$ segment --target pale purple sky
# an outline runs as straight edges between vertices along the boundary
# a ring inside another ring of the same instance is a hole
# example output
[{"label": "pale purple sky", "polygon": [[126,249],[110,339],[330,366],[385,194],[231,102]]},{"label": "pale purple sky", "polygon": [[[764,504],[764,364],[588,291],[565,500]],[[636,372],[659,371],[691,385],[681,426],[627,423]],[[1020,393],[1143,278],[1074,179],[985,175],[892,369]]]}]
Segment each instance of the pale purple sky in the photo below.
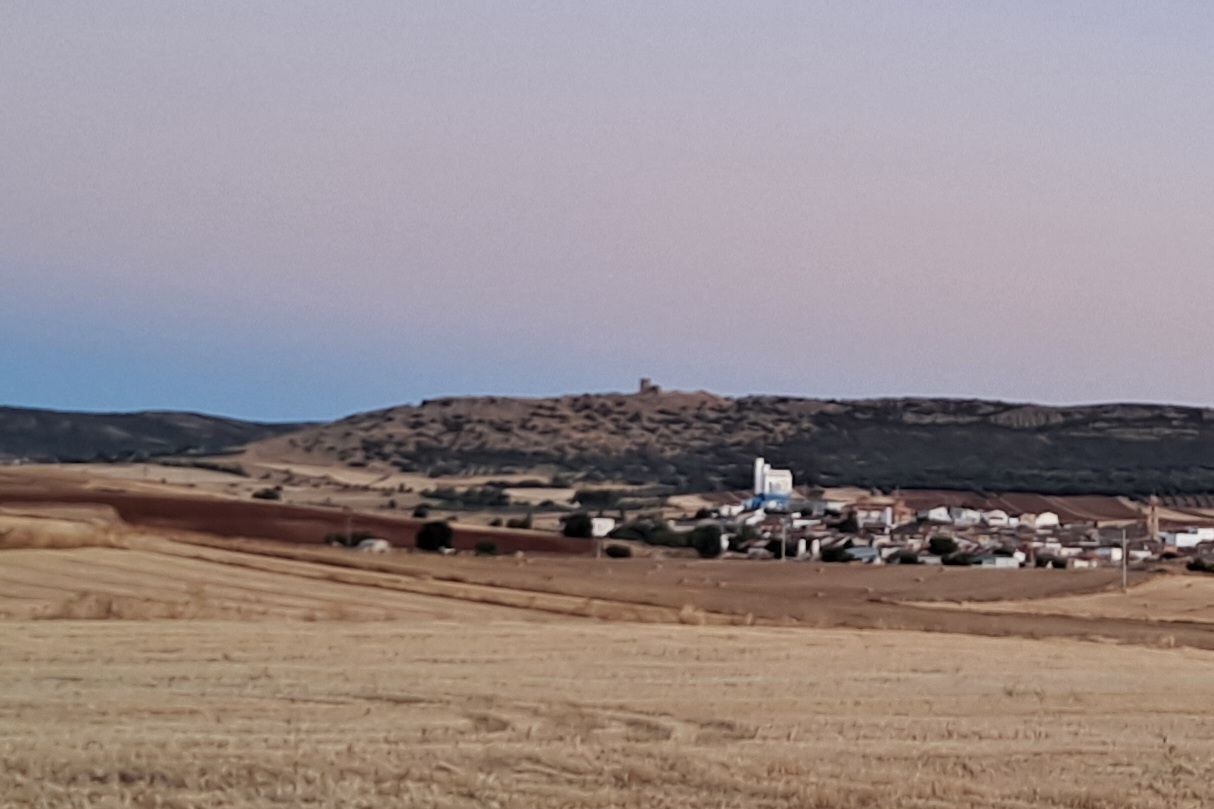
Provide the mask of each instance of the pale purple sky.
[{"label": "pale purple sky", "polygon": [[0,3],[0,403],[94,409],[187,408],[260,418],[324,417],[446,393],[540,393],[631,388],[642,374],[673,387],[840,397],[931,394],[1053,401],[1153,400],[1214,404],[1214,376],[1204,352],[1214,341],[1214,13],[1208,3],[1021,2],[635,3],[22,2]]}]

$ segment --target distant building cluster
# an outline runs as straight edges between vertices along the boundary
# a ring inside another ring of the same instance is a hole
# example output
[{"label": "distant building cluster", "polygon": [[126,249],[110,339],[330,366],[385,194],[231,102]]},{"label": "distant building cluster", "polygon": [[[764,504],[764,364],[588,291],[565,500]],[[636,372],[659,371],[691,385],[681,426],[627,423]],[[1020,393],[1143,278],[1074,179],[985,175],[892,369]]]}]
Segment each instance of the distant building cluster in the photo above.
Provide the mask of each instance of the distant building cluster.
[{"label": "distant building cluster", "polygon": [[[1075,569],[1178,556],[1214,557],[1214,527],[1183,525],[1161,528],[1156,500],[1137,508],[1114,498],[1105,498],[1120,505],[1119,512],[1106,520],[1097,514],[1079,516],[1046,508],[1033,511],[948,502],[966,497],[956,492],[934,504],[926,492],[882,494],[857,490],[796,487],[791,470],[774,468],[762,457],[755,459],[753,491],[747,494],[727,493],[709,496],[714,506],[675,525],[680,530],[691,530],[700,525],[715,524],[721,529],[721,552],[725,557],[778,558],[883,564],[964,565],[997,568],[1048,567]],[[1031,496],[1046,503],[1051,498]]]}]

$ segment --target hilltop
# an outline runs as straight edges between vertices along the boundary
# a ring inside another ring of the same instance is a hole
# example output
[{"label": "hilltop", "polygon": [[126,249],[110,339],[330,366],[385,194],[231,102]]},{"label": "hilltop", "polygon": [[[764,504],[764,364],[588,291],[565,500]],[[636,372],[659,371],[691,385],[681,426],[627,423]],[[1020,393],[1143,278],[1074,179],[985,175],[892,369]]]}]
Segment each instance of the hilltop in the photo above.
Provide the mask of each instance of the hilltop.
[{"label": "hilltop", "polygon": [[773,396],[725,397],[703,392],[662,392],[652,388],[633,394],[585,394],[549,398],[475,397],[445,398],[370,412],[255,442],[246,455],[252,460],[375,468],[439,475],[551,475],[581,485],[612,481],[668,487],[675,492],[748,487],[752,457],[764,454],[774,465],[792,467],[799,483],[894,488],[937,488],[1056,493],[1189,493],[1214,491],[1214,410],[1166,405],[1111,404],[1057,407],[992,401],[913,398],[845,401]]},{"label": "hilltop", "polygon": [[239,448],[251,442],[299,429],[302,424],[267,424],[184,412],[88,413],[0,406],[0,460],[71,461],[160,456],[174,454],[213,454]]}]

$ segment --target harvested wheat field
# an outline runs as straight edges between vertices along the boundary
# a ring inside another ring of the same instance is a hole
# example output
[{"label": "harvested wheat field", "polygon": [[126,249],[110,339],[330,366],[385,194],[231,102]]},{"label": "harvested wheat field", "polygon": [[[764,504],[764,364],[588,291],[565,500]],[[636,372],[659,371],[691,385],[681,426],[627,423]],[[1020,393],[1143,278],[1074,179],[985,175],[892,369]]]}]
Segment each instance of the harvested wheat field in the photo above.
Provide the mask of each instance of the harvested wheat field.
[{"label": "harvested wheat field", "polygon": [[1163,626],[1176,623],[1214,624],[1214,576],[1164,575],[1139,584],[1123,593],[1120,589],[1105,592],[1026,600],[1004,600],[980,602],[929,602],[916,605],[950,609],[1014,615],[1059,615],[1092,618],[1127,619],[1158,623]]},{"label": "harvested wheat field", "polygon": [[304,577],[279,571],[237,566],[220,561],[182,557],[165,552],[108,548],[83,548],[70,550],[10,550],[0,555],[0,617],[55,618],[196,618],[389,620],[427,618],[463,618],[484,620],[500,612],[472,602],[403,592],[381,587],[353,585],[319,577]]},{"label": "harvested wheat field", "polygon": [[[595,560],[457,559],[399,553],[380,555],[133,529],[105,510],[8,508],[0,520],[0,806],[139,807],[617,807],[1075,807],[1101,809],[1203,806],[1214,778],[1214,714],[1203,697],[1214,677],[1210,625],[1111,616],[986,614],[999,600],[946,610],[888,600],[931,592],[955,599],[1003,594],[1010,580],[985,574],[821,570],[815,566]],[[1025,577],[1042,604],[1112,598],[1100,576]],[[1145,598],[1164,593],[1157,578],[1130,591]],[[904,631],[849,628],[894,624]],[[1053,637],[978,637],[968,633]]]},{"label": "harvested wheat field", "polygon": [[643,807],[1200,807],[1214,780],[1214,723],[1203,695],[1214,677],[1214,656],[1198,651],[912,633],[626,624],[579,621],[441,620],[427,617],[397,622],[54,621],[7,623],[0,678],[0,806]]}]

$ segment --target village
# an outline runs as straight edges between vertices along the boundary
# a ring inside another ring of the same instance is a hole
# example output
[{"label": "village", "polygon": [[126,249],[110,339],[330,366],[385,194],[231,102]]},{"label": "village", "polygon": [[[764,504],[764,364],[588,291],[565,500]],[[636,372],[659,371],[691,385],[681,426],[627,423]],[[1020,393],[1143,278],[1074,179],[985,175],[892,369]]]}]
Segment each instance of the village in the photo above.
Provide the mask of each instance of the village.
[{"label": "village", "polygon": [[[978,496],[957,492],[937,493],[918,491],[886,494],[795,486],[792,470],[774,468],[762,458],[754,460],[754,487],[750,494],[724,493],[701,495],[709,504],[669,520],[669,531],[687,538],[685,544],[706,558],[769,559],[871,564],[917,564],[1009,569],[1029,567],[1079,569],[1173,559],[1190,560],[1197,570],[1214,552],[1214,525],[1202,525],[1199,516],[1184,522],[1162,520],[1158,497],[1140,504],[1127,498],[1102,498],[1103,513],[1076,514],[1073,508],[1023,510],[1023,504],[1048,505],[1048,499],[1035,495]],[[589,520],[591,536],[602,539],[635,539],[636,528],[600,514]]]}]

